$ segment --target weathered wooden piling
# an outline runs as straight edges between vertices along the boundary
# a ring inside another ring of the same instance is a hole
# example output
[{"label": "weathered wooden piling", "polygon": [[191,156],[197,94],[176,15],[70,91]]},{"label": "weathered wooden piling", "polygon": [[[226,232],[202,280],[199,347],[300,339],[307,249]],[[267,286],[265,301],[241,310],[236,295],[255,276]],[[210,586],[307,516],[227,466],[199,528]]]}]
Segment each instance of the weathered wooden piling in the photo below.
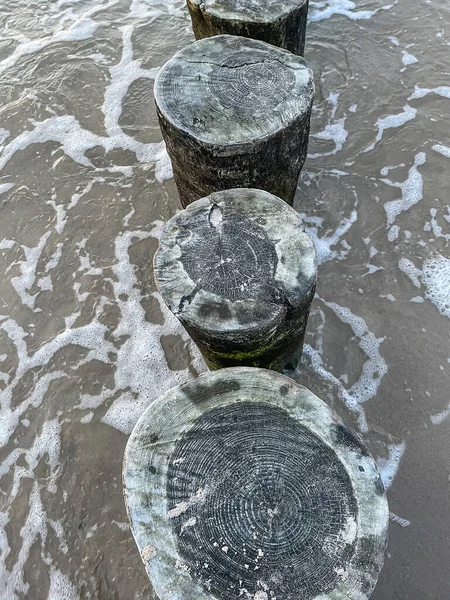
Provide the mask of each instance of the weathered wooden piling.
[{"label": "weathered wooden piling", "polygon": [[191,16],[193,29],[196,39],[200,39],[220,34],[227,34],[258,39],[286,49],[295,54],[304,55],[307,22],[308,6],[309,0],[257,0],[186,0]]},{"label": "weathered wooden piling", "polygon": [[233,368],[208,373],[180,387],[174,388],[153,402],[140,419],[130,437],[125,453],[123,478],[126,503],[133,534],[152,585],[160,600],[235,600],[242,597],[251,600],[365,600],[371,595],[384,561],[388,524],[388,506],[382,481],[374,460],[360,438],[323,402],[308,390],[282,375],[261,369]]},{"label": "weathered wooden piling", "polygon": [[302,58],[263,42],[241,37],[221,35],[195,42],[177,54],[163,66],[155,80],[154,94],[162,133],[172,162],[175,180],[183,207],[198,199],[218,190],[241,187],[263,188],[292,204],[299,175],[307,154],[311,110],[314,94],[313,74]]},{"label": "weathered wooden piling", "polygon": [[316,254],[313,241],[304,231],[300,216],[282,200],[262,190],[241,188],[214,193],[191,204],[167,223],[155,255],[154,270],[157,286],[164,300],[186,329],[200,349],[210,368],[245,365],[281,370],[294,368],[300,357],[308,317],[317,279]]}]

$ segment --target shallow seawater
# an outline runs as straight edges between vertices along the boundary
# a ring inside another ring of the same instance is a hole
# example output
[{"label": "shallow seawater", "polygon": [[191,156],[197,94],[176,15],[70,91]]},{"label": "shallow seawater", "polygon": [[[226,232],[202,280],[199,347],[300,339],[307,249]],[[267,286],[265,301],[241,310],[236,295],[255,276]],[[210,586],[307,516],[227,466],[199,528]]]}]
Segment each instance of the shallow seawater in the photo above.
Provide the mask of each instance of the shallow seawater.
[{"label": "shallow seawater", "polygon": [[[184,1],[132,0],[0,0],[0,360],[0,599],[137,599],[155,598],[129,531],[122,495],[121,460],[127,437],[140,414],[156,395],[206,369],[195,347],[161,302],[153,284],[152,261],[163,223],[180,208],[169,163],[160,137],[152,96],[152,84],[159,67],[193,38]],[[309,154],[294,201],[317,245],[320,259],[318,290],[308,328],[307,346],[296,376],[360,431],[376,457],[388,490],[392,518],[389,551],[373,600],[442,600],[450,597],[448,566],[450,558],[450,383],[450,212],[447,174],[450,167],[450,71],[450,9],[446,0],[312,0],[306,54],[315,71],[317,89]]]}]

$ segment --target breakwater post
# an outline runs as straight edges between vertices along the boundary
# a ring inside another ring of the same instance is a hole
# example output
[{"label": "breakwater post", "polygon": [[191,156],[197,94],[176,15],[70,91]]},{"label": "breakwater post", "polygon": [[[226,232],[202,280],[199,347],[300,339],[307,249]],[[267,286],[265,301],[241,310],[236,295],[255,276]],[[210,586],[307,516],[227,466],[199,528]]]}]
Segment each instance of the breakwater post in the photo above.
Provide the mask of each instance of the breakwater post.
[{"label": "breakwater post", "polygon": [[257,2],[246,0],[187,0],[193,28],[196,39],[200,39],[220,34],[228,34],[253,38],[284,48],[293,53],[304,56],[308,9],[308,0],[286,0],[274,2],[274,0],[258,0]]},{"label": "breakwater post", "polygon": [[154,401],[140,419],[130,437],[125,452],[123,478],[126,503],[132,531],[156,595],[162,600],[181,598],[201,600],[247,598],[251,600],[328,599],[341,600],[370,598],[384,561],[389,515],[385,491],[375,462],[364,443],[327,405],[310,391],[277,372],[240,367],[210,372],[170,390]]},{"label": "breakwater post", "polygon": [[314,94],[313,73],[302,58],[260,41],[235,36],[221,35],[195,42],[178,53],[162,67],[155,81],[154,94],[161,129],[172,164],[176,184],[183,207],[198,199],[218,190],[242,187],[263,189],[292,204],[299,175],[307,154],[311,111]]},{"label": "breakwater post", "polygon": [[282,200],[262,190],[241,188],[217,192],[195,202],[179,213],[166,224],[154,262],[155,281],[164,301],[181,322],[200,349],[208,365],[213,369],[229,366],[247,365],[263,367],[281,371],[295,368],[301,355],[306,326],[317,280],[316,253],[313,241],[304,231],[300,216]]}]

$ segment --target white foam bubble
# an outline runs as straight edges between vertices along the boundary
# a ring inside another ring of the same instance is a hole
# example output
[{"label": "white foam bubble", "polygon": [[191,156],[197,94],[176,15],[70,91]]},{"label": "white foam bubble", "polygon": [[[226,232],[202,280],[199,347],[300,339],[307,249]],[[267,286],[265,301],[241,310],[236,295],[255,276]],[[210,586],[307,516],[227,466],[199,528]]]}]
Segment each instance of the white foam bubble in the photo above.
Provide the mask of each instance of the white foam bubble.
[{"label": "white foam bubble", "polygon": [[328,123],[323,130],[315,134],[311,134],[311,137],[321,140],[334,142],[335,146],[333,150],[322,153],[309,153],[307,158],[312,159],[334,155],[342,150],[343,146],[347,139],[348,133],[344,126],[345,125],[346,117],[335,119],[339,97],[339,93],[330,93],[327,99],[328,102],[331,106],[331,110]]},{"label": "white foam bubble", "polygon": [[36,271],[37,265],[43,250],[51,233],[48,230],[40,239],[37,247],[29,247],[21,244],[21,247],[25,255],[25,259],[18,262],[21,271],[21,275],[16,277],[11,278],[11,284],[14,288],[19,296],[23,304],[36,312],[41,309],[34,309],[35,300],[38,293],[32,295],[28,292],[33,285],[36,279]]},{"label": "white foam bubble", "polygon": [[398,444],[392,444],[388,445],[388,457],[378,457],[376,460],[379,471],[385,488],[388,489],[391,485],[399,468],[400,462],[404,454],[406,447],[406,443],[404,442]]},{"label": "white foam bubble", "polygon": [[129,212],[123,219],[123,223],[124,227],[128,227],[130,219],[134,216],[135,212],[135,210],[133,206],[132,206]]},{"label": "white foam bubble", "polygon": [[79,600],[80,597],[76,590],[75,586],[69,579],[67,575],[66,575],[56,568],[52,566],[50,570],[50,586],[48,596],[48,600]]},{"label": "white foam bubble", "polygon": [[328,125],[320,132],[312,135],[314,138],[327,141],[334,141],[335,147],[332,151],[324,153],[317,153],[308,155],[308,158],[313,159],[324,156],[334,155],[341,150],[348,136],[348,133],[344,126],[346,118],[344,117]]},{"label": "white foam bubble", "polygon": [[439,86],[435,88],[422,88],[416,84],[414,93],[407,100],[417,99],[418,98],[422,98],[431,93],[433,93],[442,97],[448,98],[450,99],[450,86]]},{"label": "white foam bubble", "polygon": [[128,18],[137,18],[139,19],[156,18],[164,13],[163,12],[160,7],[158,9],[150,8],[150,4],[158,4],[161,6],[161,2],[152,2],[149,0],[132,0],[129,9]]},{"label": "white foam bubble", "polygon": [[445,257],[440,256],[436,258],[426,260],[423,264],[421,279],[426,288],[426,292],[425,296],[435,305],[443,316],[450,318],[450,259]]},{"label": "white foam bubble", "polygon": [[389,115],[383,118],[378,119],[376,124],[378,128],[378,132],[375,141],[363,151],[366,152],[373,150],[375,146],[382,138],[385,130],[391,128],[397,128],[402,126],[409,121],[415,118],[418,111],[407,104],[403,108],[403,112],[393,115]]},{"label": "white foam bubble", "polygon": [[80,418],[80,422],[84,424],[90,423],[92,420],[94,416],[94,412],[91,411],[82,417]]},{"label": "white foam bubble", "polygon": [[99,267],[94,267],[91,262],[90,255],[85,246],[88,238],[84,238],[81,242],[77,243],[78,253],[80,264],[78,271],[85,271],[85,275],[97,276],[103,274],[103,268]]},{"label": "white foam bubble", "polygon": [[421,270],[417,268],[410,260],[404,257],[404,258],[400,259],[399,263],[399,267],[410,279],[415,286],[415,287],[420,288],[421,284],[420,282],[420,278],[422,274]]},{"label": "white foam bubble", "polygon": [[6,193],[8,191],[13,187],[14,187],[14,184],[12,183],[3,183],[5,184],[0,184],[0,194]]},{"label": "white foam bubble", "polygon": [[[63,42],[78,41],[91,38],[99,27],[101,23],[95,21],[91,18],[98,13],[118,4],[120,0],[110,0],[105,4],[100,4],[88,10],[80,16],[73,15],[68,15],[68,19],[72,21],[69,27],[60,29],[56,31],[50,36],[34,39],[30,39],[25,36],[16,36],[20,41],[12,53],[0,62],[0,76],[7,70],[16,65],[23,56],[36,53],[53,44]],[[63,18],[62,23],[66,24],[68,20]]]},{"label": "white foam bubble", "polygon": [[121,319],[112,337],[126,339],[119,348],[114,350],[116,357],[115,387],[104,391],[97,395],[82,395],[79,408],[97,408],[107,399],[116,396],[102,421],[126,433],[130,433],[138,418],[153,399],[168,389],[187,380],[192,376],[187,369],[176,371],[170,371],[160,340],[161,335],[169,333],[181,335],[191,347],[191,351],[197,371],[205,370],[206,366],[199,352],[192,344],[179,322],[165,306],[159,296],[155,294],[164,317],[164,325],[150,323],[146,320],[144,310],[141,304],[141,296],[134,268],[129,259],[129,248],[133,243],[158,234],[162,225],[158,221],[153,231],[127,231],[118,236],[115,242],[116,263],[111,267],[116,277],[112,281],[116,302],[120,310]]},{"label": "white foam bubble", "polygon": [[369,19],[378,11],[376,10],[355,10],[357,5],[351,0],[322,0],[315,2],[310,2],[310,6],[311,6],[308,18],[309,22],[316,22],[331,18],[332,16],[337,15],[345,16],[352,20]]},{"label": "white foam bubble", "polygon": [[[143,163],[155,163],[155,173],[159,181],[163,181],[171,176],[171,168],[164,142],[144,144],[122,133],[109,137],[102,137],[82,128],[75,117],[68,115],[59,117],[55,116],[41,122],[31,121],[34,129],[23,132],[6,146],[0,158],[0,172],[15,153],[24,149],[33,144],[54,141],[60,143],[64,152],[76,162],[82,165],[95,168],[85,154],[87,151],[97,146],[101,146],[108,152],[116,148],[126,149],[134,152],[138,160]],[[131,167],[119,168],[129,175],[133,172]],[[111,167],[105,170],[111,171]],[[96,167],[97,171],[102,169]]]},{"label": "white foam bubble", "polygon": [[103,53],[100,52],[96,52],[91,54],[86,55],[86,59],[87,58],[93,61],[97,64],[104,65],[108,63],[108,59],[107,58]]},{"label": "white foam bubble", "polygon": [[403,258],[399,261],[399,268],[406,274],[407,274],[415,286],[419,288],[423,285],[425,288],[425,298],[431,301],[443,316],[450,318],[450,259],[437,254],[437,257],[427,259],[423,262],[422,269],[417,268],[409,259]]},{"label": "white foam bubble", "polygon": [[386,166],[381,169],[380,170],[380,174],[384,176],[387,176],[389,173],[389,171],[396,169],[400,167],[404,167],[405,165],[406,164],[402,163],[398,165],[394,165]]},{"label": "white foam bubble", "polygon": [[381,380],[387,372],[387,364],[380,354],[379,347],[385,338],[377,338],[368,328],[366,321],[361,317],[353,313],[347,308],[341,306],[334,302],[328,302],[322,300],[326,306],[332,309],[338,318],[344,323],[349,325],[358,340],[358,344],[369,359],[363,366],[362,372],[358,381],[350,389],[350,393],[356,398],[359,403],[364,403],[374,397],[376,393]]},{"label": "white foam bubble", "polygon": [[368,269],[368,271],[367,272],[363,274],[363,277],[370,275],[378,271],[383,270],[384,270],[384,267],[380,266],[377,266],[369,263],[369,264],[366,265]]},{"label": "white foam bubble", "polygon": [[363,318],[356,315],[347,308],[332,302],[328,302],[319,298],[344,323],[349,325],[367,359],[363,366],[360,377],[348,390],[339,379],[325,368],[321,354],[321,342],[318,350],[305,343],[304,353],[310,360],[313,369],[323,379],[331,383],[336,390],[340,398],[349,409],[357,415],[358,425],[362,432],[366,432],[368,427],[364,409],[362,405],[367,402],[376,395],[381,380],[387,372],[387,365],[380,353],[379,348],[384,338],[377,338],[368,328],[367,324]]},{"label": "white foam bubble", "polygon": [[2,146],[2,145],[6,139],[10,136],[10,131],[0,127],[0,151]]},{"label": "white foam bubble", "polygon": [[13,248],[16,243],[14,240],[10,240],[5,238],[1,241],[0,242],[0,250],[10,249]]},{"label": "white foam bubble", "polygon": [[440,144],[436,144],[432,146],[432,150],[433,150],[448,158],[450,158],[450,147],[445,146]]},{"label": "white foam bubble", "polygon": [[45,267],[45,272],[48,272],[56,268],[59,264],[60,260],[62,256],[62,252],[63,244],[61,243],[57,243],[54,251],[50,259],[47,263]]},{"label": "white foam bubble", "polygon": [[450,402],[448,406],[444,411],[443,411],[437,414],[430,416],[430,419],[433,424],[437,425],[441,423],[445,420],[450,416]]},{"label": "white foam bubble", "polygon": [[399,516],[391,512],[389,514],[390,521],[391,520],[399,525],[404,528],[409,526],[412,524],[409,520]]},{"label": "white foam bubble", "polygon": [[[313,239],[316,247],[318,264],[322,264],[330,260],[335,259],[341,260],[347,256],[350,247],[346,243],[343,237],[357,220],[357,212],[356,208],[357,202],[355,202],[355,207],[352,211],[349,217],[343,217],[338,226],[333,232],[319,237],[319,232],[322,227],[323,219],[316,217],[311,217],[302,212],[301,216],[304,224],[305,230]],[[339,244],[342,246],[339,250],[333,250],[331,249]]]},{"label": "white foam bubble", "polygon": [[144,78],[151,79],[155,78],[159,69],[155,68],[147,70],[141,68],[141,60],[134,60],[132,42],[133,26],[129,25],[122,27],[122,55],[120,61],[109,69],[111,77],[110,83],[105,92],[104,101],[102,108],[105,118],[105,127],[110,137],[122,140],[122,144],[125,148],[130,142],[129,136],[124,133],[119,125],[119,119],[122,112],[122,103],[131,84],[138,79]]},{"label": "white foam bubble", "polygon": [[185,9],[186,7],[184,0],[166,0],[163,2],[160,0],[132,0],[130,5],[129,12],[127,16],[129,19],[133,19],[137,18],[142,19],[154,19],[163,14],[166,14],[178,17],[186,17]]},{"label": "white foam bubble", "polygon": [[85,154],[89,150],[97,146],[103,147],[106,153],[116,148],[126,149],[135,153],[138,160],[143,163],[155,163],[155,174],[161,182],[170,175],[170,162],[163,142],[145,144],[137,141],[121,132],[109,137],[100,136],[82,128],[76,118],[70,115],[55,116],[40,122],[32,121],[33,129],[23,132],[8,144],[0,157],[0,172],[15,153],[24,149],[33,144],[52,141],[60,143],[64,152],[77,163],[97,170]]},{"label": "white foam bubble", "polygon": [[37,286],[43,291],[53,291],[53,287],[52,280],[50,276],[45,276],[40,278],[37,282]]},{"label": "white foam bubble", "polygon": [[[84,362],[95,359],[109,364],[109,352],[113,352],[115,348],[112,343],[105,340],[106,326],[95,320],[83,327],[65,330],[40,347],[34,354],[29,356],[26,343],[27,333],[13,320],[8,318],[0,324],[0,328],[5,332],[16,348],[18,363],[14,377],[8,387],[0,392],[1,409],[0,414],[0,447],[6,445],[14,431],[22,415],[30,406],[37,407],[41,404],[52,381],[67,376],[63,371],[56,371],[42,375],[35,383],[33,391],[16,407],[11,406],[14,389],[20,382],[22,377],[32,369],[37,367],[46,365],[61,348],[71,344],[78,345],[89,350]],[[102,309],[101,305],[96,314]]]},{"label": "white foam bubble", "polygon": [[[442,238],[446,240],[446,241],[450,241],[450,233],[448,234],[443,232],[442,227],[438,223],[436,218],[438,210],[432,207],[430,210],[431,217],[430,222],[425,222],[424,230],[428,231],[432,231],[436,238]],[[446,221],[450,222],[450,206],[447,207],[448,215],[443,215],[443,217]]]},{"label": "white foam bubble", "polygon": [[388,241],[392,242],[396,240],[397,240],[398,236],[399,236],[400,228],[398,225],[391,225],[393,226],[389,229],[388,236]]},{"label": "white foam bubble", "polygon": [[415,157],[414,164],[409,171],[408,178],[402,183],[393,182],[387,179],[380,180],[392,187],[398,187],[401,191],[401,199],[385,202],[384,207],[387,217],[388,226],[393,225],[399,214],[410,209],[414,205],[418,203],[423,197],[423,178],[418,169],[419,166],[425,164],[427,155],[423,152],[419,152]]},{"label": "white foam bubble", "polygon": [[[44,548],[49,525],[55,532],[59,545],[58,550],[67,551],[61,524],[48,518],[41,497],[41,491],[40,486],[34,474],[39,463],[44,459],[49,469],[50,474],[45,486],[50,493],[54,494],[56,490],[56,480],[59,474],[60,440],[60,425],[57,418],[44,423],[41,430],[30,448],[15,447],[0,466],[0,473],[12,473],[13,484],[9,496],[9,507],[21,490],[21,481],[25,478],[34,480],[28,500],[28,508],[25,521],[20,531],[21,546],[14,564],[7,571],[5,562],[9,553],[9,549],[4,527],[9,521],[9,508],[0,513],[0,547],[2,551],[0,555],[0,571],[8,576],[0,576],[0,597],[14,599],[19,594],[29,597],[29,584],[24,581],[24,566],[28,559],[33,544],[39,540]],[[43,555],[44,561],[50,564],[52,559]],[[19,458],[23,459],[20,466],[16,464]]]},{"label": "white foam bubble", "polygon": [[398,47],[400,44],[400,43],[397,37],[393,36],[389,36],[388,38],[391,42],[393,44]]},{"label": "white foam bubble", "polygon": [[[54,194],[51,200],[46,202],[53,207],[56,213],[56,223],[55,228],[57,233],[61,235],[68,220],[68,211],[75,207],[84,195],[91,191],[92,187],[97,183],[105,181],[103,177],[93,177],[83,189],[79,192],[74,193],[71,198],[70,202],[67,207],[62,204],[56,204],[56,194]],[[114,170],[112,167],[110,171]]]},{"label": "white foam bubble", "polygon": [[413,55],[409,53],[405,50],[403,50],[402,53],[402,62],[405,67],[414,64],[418,62],[418,59]]}]

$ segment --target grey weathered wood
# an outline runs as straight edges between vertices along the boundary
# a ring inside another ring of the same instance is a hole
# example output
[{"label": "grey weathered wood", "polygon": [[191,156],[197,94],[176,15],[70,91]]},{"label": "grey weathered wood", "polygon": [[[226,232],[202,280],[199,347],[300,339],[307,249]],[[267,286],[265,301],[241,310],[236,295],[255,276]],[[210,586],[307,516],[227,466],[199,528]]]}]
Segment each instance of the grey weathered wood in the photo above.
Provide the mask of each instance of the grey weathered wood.
[{"label": "grey weathered wood", "polygon": [[183,206],[214,191],[238,187],[251,187],[265,189],[292,204],[299,175],[307,154],[311,110],[314,93],[313,73],[302,58],[263,42],[241,37],[221,35],[195,42],[177,54],[163,66],[155,80],[154,94],[161,128],[171,161],[180,198]]},{"label": "grey weathered wood", "polygon": [[308,0],[186,0],[191,16],[193,28],[196,39],[200,39],[220,34],[228,34],[253,38],[284,48],[295,54],[304,56],[308,8]]},{"label": "grey weathered wood", "polygon": [[171,390],[156,400],[142,416],[131,435],[125,453],[123,478],[126,503],[133,534],[154,589],[160,600],[273,600],[364,600],[370,597],[383,564],[388,530],[388,508],[384,488],[374,460],[358,436],[323,402],[308,390],[282,375],[261,369],[235,368],[211,372]]},{"label": "grey weathered wood", "polygon": [[290,369],[296,366],[301,354],[306,325],[317,280],[316,255],[313,240],[304,232],[301,217],[281,199],[261,190],[242,188],[214,193],[193,203],[174,217],[166,224],[154,261],[156,282],[163,299],[178,318],[199,347],[210,368],[242,365],[263,367],[279,370]]}]

